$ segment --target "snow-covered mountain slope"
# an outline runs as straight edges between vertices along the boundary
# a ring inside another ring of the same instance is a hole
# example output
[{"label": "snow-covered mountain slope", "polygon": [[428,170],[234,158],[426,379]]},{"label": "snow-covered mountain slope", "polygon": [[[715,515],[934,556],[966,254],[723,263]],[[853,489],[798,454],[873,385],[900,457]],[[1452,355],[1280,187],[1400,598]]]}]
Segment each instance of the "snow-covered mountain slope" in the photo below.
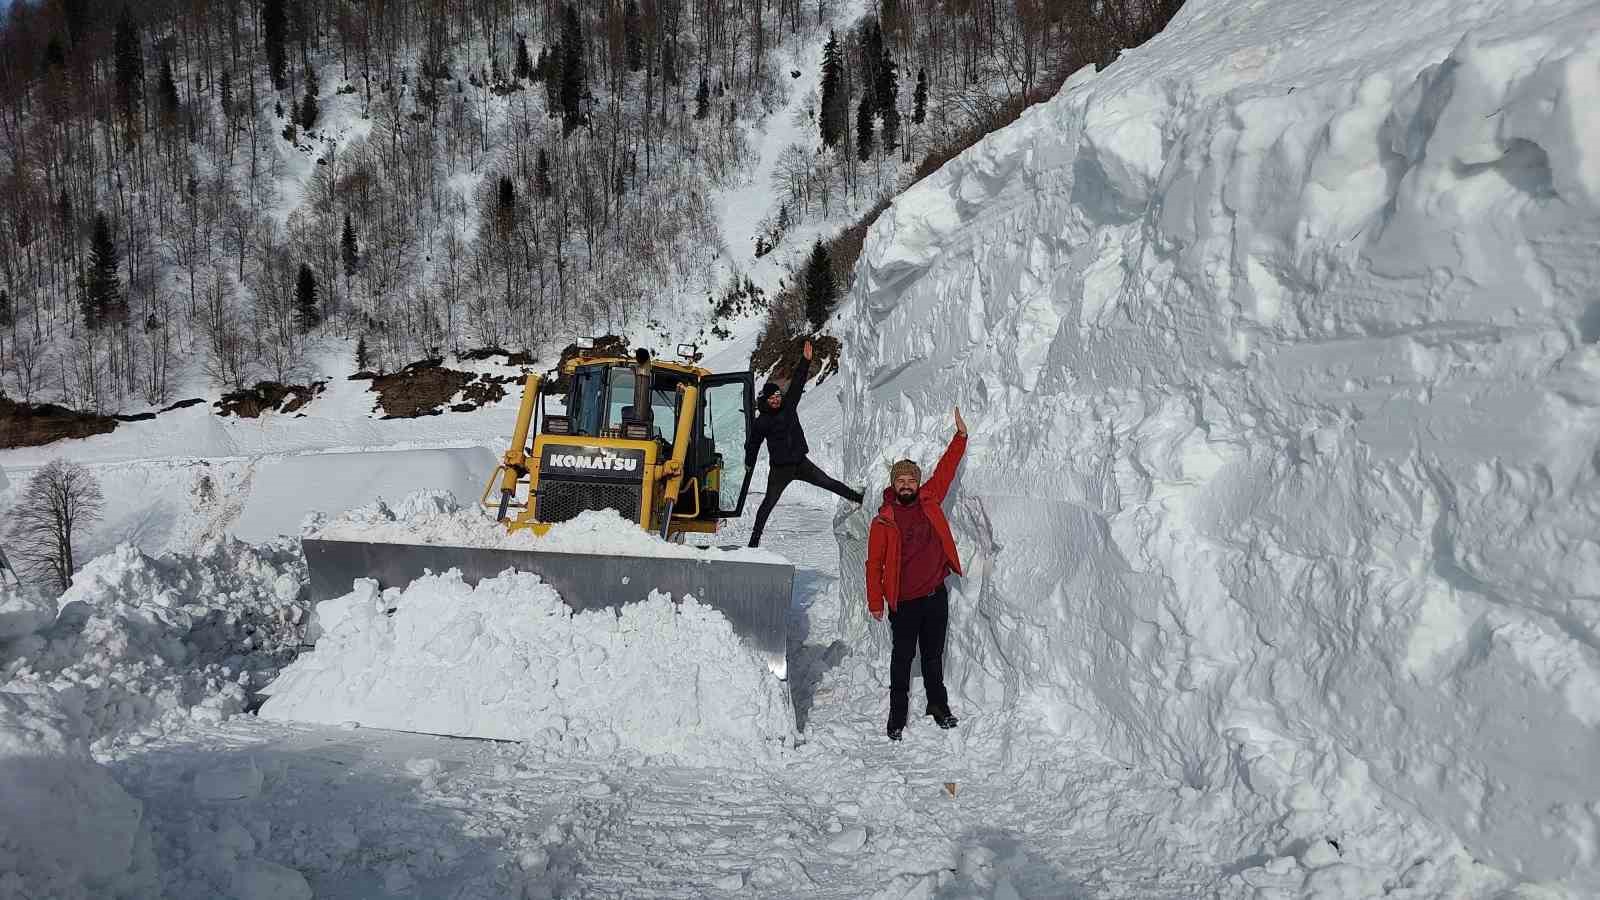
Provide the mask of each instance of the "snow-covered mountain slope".
[{"label": "snow-covered mountain slope", "polygon": [[[841,324],[846,333],[845,465],[881,489],[887,461],[908,454],[932,463],[960,403],[974,432],[952,516],[969,573],[955,599],[950,669],[967,704],[1007,708],[1232,802],[1282,850],[1337,840],[1341,865],[1294,875],[1304,889],[1331,888],[1363,864],[1400,870],[1460,842],[1474,858],[1530,880],[1600,884],[1600,465],[1600,300],[1600,8],[1581,0],[1428,0],[1420,3],[1192,0],[1164,33],[1101,74],[1079,72],[1062,91],[898,199],[871,232]],[[859,589],[864,516],[843,529],[844,637],[859,644],[869,633]]]}]

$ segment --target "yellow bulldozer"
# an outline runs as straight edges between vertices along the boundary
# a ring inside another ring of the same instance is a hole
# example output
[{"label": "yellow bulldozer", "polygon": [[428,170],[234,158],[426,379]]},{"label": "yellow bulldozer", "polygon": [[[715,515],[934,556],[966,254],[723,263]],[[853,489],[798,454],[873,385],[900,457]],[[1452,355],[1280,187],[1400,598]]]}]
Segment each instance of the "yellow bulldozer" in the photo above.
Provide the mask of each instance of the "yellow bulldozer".
[{"label": "yellow bulldozer", "polygon": [[[753,376],[749,371],[715,374],[698,366],[693,347],[679,346],[680,361],[652,359],[648,353],[586,349],[564,360],[551,376],[562,375],[567,385],[561,411],[547,411],[542,377],[528,374],[511,442],[479,500],[510,531],[530,530],[537,535],[588,510],[611,509],[664,539],[682,542],[686,534],[714,534],[723,520],[740,516],[750,485],[743,454],[754,411]],[[383,587],[402,587],[428,571],[459,570],[469,584],[511,569],[538,574],[576,611],[612,608],[648,599],[652,590],[695,599],[722,612],[739,635],[765,658],[775,676],[786,678],[787,620],[794,574],[792,565],[741,560],[548,552],[536,550],[303,539],[313,602],[348,594],[356,578],[374,578]]]}]

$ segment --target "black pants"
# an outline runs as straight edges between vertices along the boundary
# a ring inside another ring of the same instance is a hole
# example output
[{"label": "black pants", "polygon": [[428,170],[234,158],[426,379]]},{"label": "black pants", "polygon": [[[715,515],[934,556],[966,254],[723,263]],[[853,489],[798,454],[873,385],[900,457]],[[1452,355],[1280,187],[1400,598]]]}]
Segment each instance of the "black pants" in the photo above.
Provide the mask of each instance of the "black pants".
[{"label": "black pants", "polygon": [[784,465],[774,464],[770,466],[769,479],[765,496],[759,508],[749,542],[749,547],[757,547],[768,519],[784,491],[791,482],[798,480],[820,487],[854,503],[862,503],[863,495],[824,473],[806,457],[796,464]]},{"label": "black pants", "polygon": [[912,660],[914,655],[920,655],[922,676],[928,709],[948,708],[948,698],[943,679],[943,657],[948,619],[948,592],[942,584],[934,593],[920,599],[902,600],[889,615],[893,639],[891,662],[891,698],[888,728],[903,728],[907,723]]}]

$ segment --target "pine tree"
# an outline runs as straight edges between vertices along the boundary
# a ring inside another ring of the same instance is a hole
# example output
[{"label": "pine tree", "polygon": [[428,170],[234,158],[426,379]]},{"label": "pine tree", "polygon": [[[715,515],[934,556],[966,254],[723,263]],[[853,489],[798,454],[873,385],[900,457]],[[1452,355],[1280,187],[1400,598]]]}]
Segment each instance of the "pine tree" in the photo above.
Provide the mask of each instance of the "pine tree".
[{"label": "pine tree", "polygon": [[919,68],[914,97],[913,122],[919,125],[923,123],[925,118],[928,86],[925,68]]},{"label": "pine tree", "polygon": [[287,65],[286,44],[288,27],[286,11],[286,0],[263,0],[262,15],[262,38],[270,76],[275,90],[283,90],[287,88]]},{"label": "pine tree", "polygon": [[863,162],[869,161],[872,156],[874,143],[872,109],[868,92],[863,94],[858,106],[856,125],[856,130],[858,158]]},{"label": "pine tree", "polygon": [[353,277],[359,266],[359,252],[357,235],[348,212],[345,216],[343,231],[341,239],[341,252],[347,278]]},{"label": "pine tree", "polygon": [[82,302],[83,319],[87,329],[97,330],[104,324],[122,320],[123,307],[118,272],[118,256],[109,221],[104,213],[97,211],[91,236],[88,280]]},{"label": "pine tree", "polygon": [[61,227],[62,233],[68,236],[68,240],[75,243],[76,235],[76,229],[75,210],[67,190],[64,186],[60,192],[57,205],[57,210]]},{"label": "pine tree", "polygon": [[698,120],[702,120],[706,118],[709,112],[709,86],[706,74],[702,72],[700,84],[696,94],[696,109],[693,117]]},{"label": "pine tree", "polygon": [[66,64],[65,52],[59,38],[52,36],[45,47],[40,72],[47,73],[54,69],[63,69]]},{"label": "pine tree", "polygon": [[62,7],[62,13],[67,29],[69,41],[74,47],[91,32],[92,24],[90,9],[96,4],[96,0],[63,0]]},{"label": "pine tree", "polygon": [[0,289],[0,328],[11,328],[15,323],[15,315],[12,301],[7,291]]},{"label": "pine tree", "polygon": [[541,53],[542,66],[544,71],[543,77],[546,95],[548,116],[553,119],[560,113],[561,107],[562,75],[562,63],[563,53],[559,41],[553,47],[548,54]]},{"label": "pine tree", "polygon": [[368,351],[364,333],[358,337],[355,360],[357,372],[364,372],[368,371],[369,362]]},{"label": "pine tree", "polygon": [[509,236],[514,228],[516,221],[516,197],[514,185],[509,176],[502,176],[499,180],[497,192],[497,200],[495,218],[497,231],[502,238]]},{"label": "pine tree", "polygon": [[132,120],[143,97],[143,61],[138,26],[127,6],[124,6],[115,29],[114,46],[115,76],[119,101],[125,115]]},{"label": "pine tree", "polygon": [[844,93],[842,81],[843,71],[836,35],[830,31],[830,37],[824,49],[822,69],[822,89],[820,119],[821,138],[825,146],[832,147],[836,145],[845,128],[848,99]]},{"label": "pine tree", "polygon": [[662,70],[664,83],[670,86],[676,86],[680,82],[676,63],[676,50],[674,42],[670,40],[662,41]]},{"label": "pine tree", "polygon": [[568,135],[583,123],[582,101],[587,91],[584,45],[584,38],[578,13],[572,4],[564,4],[562,24],[560,101],[563,119],[563,136]]},{"label": "pine tree", "polygon": [[869,103],[869,115],[875,115],[882,107],[881,96],[879,92],[880,78],[879,70],[884,54],[881,31],[877,19],[868,19],[863,23],[860,47],[860,70],[863,74],[864,86],[864,99]]},{"label": "pine tree", "polygon": [[624,13],[624,24],[626,59],[629,70],[636,72],[643,68],[643,28],[637,0],[627,0]]},{"label": "pine tree", "polygon": [[891,57],[888,51],[885,47],[881,52],[873,72],[874,76],[873,89],[875,95],[874,102],[875,112],[886,115],[889,111],[897,109],[898,97],[898,66]]},{"label": "pine tree", "polygon": [[519,37],[513,74],[515,80],[533,80],[533,66],[525,37]]},{"label": "pine tree", "polygon": [[307,333],[321,323],[321,314],[318,304],[318,287],[315,274],[308,264],[302,263],[299,270],[296,287],[296,321],[302,333]]},{"label": "pine tree", "polygon": [[537,154],[535,172],[535,186],[536,196],[541,200],[548,200],[553,194],[553,185],[550,174],[550,165],[546,150],[541,146]]},{"label": "pine tree", "polygon": [[825,324],[833,309],[836,294],[830,254],[819,238],[815,244],[805,269],[805,297],[807,318],[815,328],[821,328]]},{"label": "pine tree", "polygon": [[234,103],[231,74],[225,68],[220,74],[220,96],[221,110],[224,118],[231,121],[233,117]]},{"label": "pine tree", "polygon": [[158,90],[163,117],[174,118],[178,114],[180,102],[172,70],[170,59],[166,54],[162,54],[159,78]]},{"label": "pine tree", "polygon": [[308,131],[314,126],[320,114],[317,96],[317,81],[313,74],[308,72],[305,95],[299,105],[298,121],[303,128]]},{"label": "pine tree", "polygon": [[881,143],[885,154],[891,154],[899,148],[899,136],[901,116],[897,108],[890,106],[882,112]]}]

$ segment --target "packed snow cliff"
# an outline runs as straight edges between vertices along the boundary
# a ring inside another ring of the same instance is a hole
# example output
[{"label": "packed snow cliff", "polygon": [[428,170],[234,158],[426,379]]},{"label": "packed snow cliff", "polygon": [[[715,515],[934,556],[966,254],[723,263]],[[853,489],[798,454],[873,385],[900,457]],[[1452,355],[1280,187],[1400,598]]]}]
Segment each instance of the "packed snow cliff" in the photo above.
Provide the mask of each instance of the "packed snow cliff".
[{"label": "packed snow cliff", "polygon": [[[847,343],[846,466],[882,486],[888,461],[907,454],[933,463],[959,403],[974,433],[950,512],[968,574],[953,597],[950,678],[963,703],[1032,720],[1235,803],[1271,856],[1338,842],[1328,859],[1244,873],[1262,887],[1356,895],[1389,887],[1363,881],[1363,866],[1394,873],[1455,852],[1532,880],[1597,885],[1600,869],[1600,401],[1600,8],[1585,0],[1189,2],[1166,32],[1101,73],[1078,72],[1061,92],[900,197],[871,230],[840,327]],[[865,516],[843,526],[845,628],[857,643],[870,634],[859,597]]]}]

